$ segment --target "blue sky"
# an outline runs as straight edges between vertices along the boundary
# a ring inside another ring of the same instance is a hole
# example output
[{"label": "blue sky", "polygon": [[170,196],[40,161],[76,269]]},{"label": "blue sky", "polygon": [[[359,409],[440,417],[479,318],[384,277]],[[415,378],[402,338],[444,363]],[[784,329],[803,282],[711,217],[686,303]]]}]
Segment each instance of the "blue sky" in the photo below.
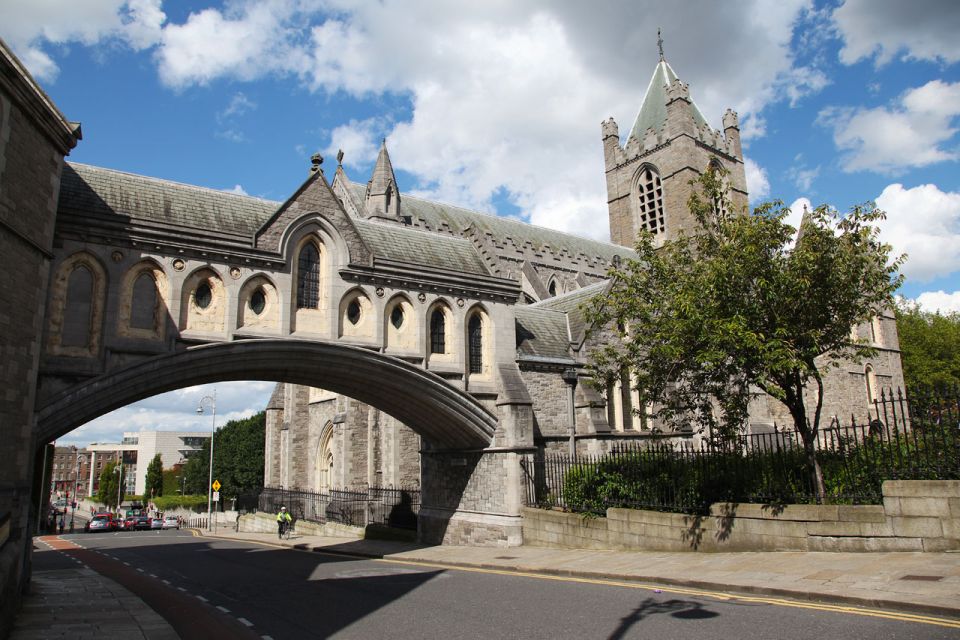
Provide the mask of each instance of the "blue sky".
[{"label": "blue sky", "polygon": [[[206,3],[151,0],[6,0],[0,4],[0,32],[68,118],[82,123],[84,136],[70,160],[277,200],[285,199],[305,178],[311,153],[321,151],[332,176],[337,148],[343,148],[346,173],[359,182],[368,179],[380,140],[386,137],[402,191],[607,240],[600,121],[612,115],[628,133],[657,59],[656,32],[662,28],[667,58],[715,128],[727,106],[740,112],[752,201],[779,198],[799,212],[804,202],[830,204],[842,210],[871,199],[888,213],[882,237],[908,256],[902,294],[929,309],[960,310],[960,37],[960,2],[878,0],[699,3],[496,1],[460,5],[429,0],[259,0]],[[121,428],[205,428],[193,412],[205,389],[185,390],[118,411],[70,435],[79,443],[118,437]],[[217,385],[225,414],[235,418],[262,407],[270,386]]]}]

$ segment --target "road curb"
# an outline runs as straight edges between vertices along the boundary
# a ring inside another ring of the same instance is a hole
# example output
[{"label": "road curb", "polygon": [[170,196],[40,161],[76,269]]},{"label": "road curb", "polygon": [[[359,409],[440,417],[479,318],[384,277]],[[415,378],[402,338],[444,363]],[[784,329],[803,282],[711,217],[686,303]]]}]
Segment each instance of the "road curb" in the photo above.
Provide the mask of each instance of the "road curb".
[{"label": "road curb", "polygon": [[[500,571],[518,574],[538,574],[550,576],[641,583],[645,583],[705,590],[730,592],[736,594],[780,597],[799,601],[882,609],[907,613],[933,615],[960,620],[960,608],[892,600],[881,598],[868,598],[835,594],[750,585],[741,585],[699,580],[673,578],[658,576],[638,576],[579,570],[557,569],[539,567],[527,568],[519,565],[511,566],[490,563],[442,560],[413,557],[394,557],[389,554],[358,551],[348,551],[306,544],[275,544],[295,550],[358,558],[421,562],[454,568],[468,568]],[[200,536],[229,540],[241,540],[258,543],[263,541],[252,539],[220,536],[201,532]]]}]

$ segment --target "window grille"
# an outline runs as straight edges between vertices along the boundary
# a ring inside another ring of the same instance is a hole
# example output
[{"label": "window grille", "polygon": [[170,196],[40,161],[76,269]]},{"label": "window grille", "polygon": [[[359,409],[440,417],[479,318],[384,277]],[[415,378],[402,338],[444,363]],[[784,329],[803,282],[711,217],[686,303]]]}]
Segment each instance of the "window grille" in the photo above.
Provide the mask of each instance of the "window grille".
[{"label": "window grille", "polygon": [[440,309],[435,309],[432,314],[430,323],[431,351],[432,354],[442,354],[446,352],[445,337],[445,313]]},{"label": "window grille", "polygon": [[483,369],[482,344],[482,322],[479,315],[473,315],[470,319],[468,324],[469,340],[469,373],[474,374],[482,373]]},{"label": "window grille", "polygon": [[639,229],[644,229],[655,235],[665,232],[665,221],[663,201],[663,191],[660,177],[651,167],[646,167],[642,171],[637,184],[638,202],[638,213]]},{"label": "window grille", "polygon": [[319,307],[320,273],[320,266],[319,251],[313,243],[307,243],[301,251],[298,262],[298,273],[297,308],[315,309]]}]

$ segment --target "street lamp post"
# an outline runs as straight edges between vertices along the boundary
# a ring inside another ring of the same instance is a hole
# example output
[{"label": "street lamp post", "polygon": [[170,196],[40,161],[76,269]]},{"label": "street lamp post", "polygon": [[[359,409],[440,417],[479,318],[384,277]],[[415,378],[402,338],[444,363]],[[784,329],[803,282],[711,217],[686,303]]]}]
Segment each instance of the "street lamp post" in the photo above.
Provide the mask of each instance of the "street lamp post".
[{"label": "street lamp post", "polygon": [[78,496],[79,476],[81,465],[81,457],[78,453],[76,457],[76,465],[74,485],[73,498],[71,506],[72,507],[70,527],[71,534],[74,532],[75,520],[75,514],[78,501]]},{"label": "street lamp post", "polygon": [[214,440],[216,425],[216,391],[215,387],[212,396],[204,396],[199,402],[196,410],[198,414],[203,414],[203,403],[208,400],[211,404],[212,416],[211,437],[209,463],[208,492],[208,531],[212,530],[212,496]]}]

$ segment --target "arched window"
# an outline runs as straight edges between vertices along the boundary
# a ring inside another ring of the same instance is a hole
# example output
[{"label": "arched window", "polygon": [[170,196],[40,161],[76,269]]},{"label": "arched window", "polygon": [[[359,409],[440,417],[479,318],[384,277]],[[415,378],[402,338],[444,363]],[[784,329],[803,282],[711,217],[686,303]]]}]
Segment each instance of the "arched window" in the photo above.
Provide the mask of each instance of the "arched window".
[{"label": "arched window", "polygon": [[63,329],[61,339],[61,345],[65,347],[84,347],[88,346],[90,338],[94,277],[90,270],[84,265],[79,265],[70,272],[68,280]]},{"label": "arched window", "polygon": [[301,250],[298,261],[297,302],[297,309],[314,309],[319,308],[320,282],[320,254],[315,244],[308,242]]},{"label": "arched window", "polygon": [[391,204],[392,198],[392,194],[393,188],[388,186],[385,195],[385,211],[389,211]]},{"label": "arched window", "polygon": [[868,403],[872,404],[876,402],[879,396],[878,392],[876,375],[871,365],[867,365],[865,368],[866,390]]},{"label": "arched window", "polygon": [[549,285],[549,289],[548,289],[550,296],[552,296],[553,297],[557,295],[557,288],[556,283],[555,281],[551,281]]},{"label": "arched window", "polygon": [[158,300],[156,283],[152,275],[148,272],[142,272],[137,278],[133,286],[130,322],[131,327],[136,328],[154,330],[157,316],[157,304]]},{"label": "arched window", "polygon": [[430,324],[430,354],[442,354],[446,353],[446,320],[444,312],[441,308],[435,308],[431,315]]},{"label": "arched window", "polygon": [[882,318],[878,314],[877,316],[873,317],[871,323],[871,335],[873,344],[878,345],[883,345]]},{"label": "arched window", "polygon": [[468,349],[469,373],[474,374],[479,374],[483,372],[483,350],[482,321],[479,314],[475,314],[470,317],[468,325]]},{"label": "arched window", "polygon": [[724,219],[729,216],[728,203],[729,181],[727,172],[715,158],[710,161],[708,171],[715,174],[720,183],[719,191],[712,196],[712,208],[715,215],[720,219]]},{"label": "arched window", "polygon": [[652,167],[647,166],[641,171],[636,185],[637,199],[637,212],[638,230],[644,229],[655,235],[665,232],[665,224],[662,183],[660,177]]}]

